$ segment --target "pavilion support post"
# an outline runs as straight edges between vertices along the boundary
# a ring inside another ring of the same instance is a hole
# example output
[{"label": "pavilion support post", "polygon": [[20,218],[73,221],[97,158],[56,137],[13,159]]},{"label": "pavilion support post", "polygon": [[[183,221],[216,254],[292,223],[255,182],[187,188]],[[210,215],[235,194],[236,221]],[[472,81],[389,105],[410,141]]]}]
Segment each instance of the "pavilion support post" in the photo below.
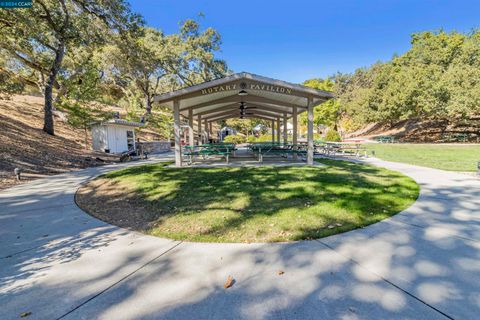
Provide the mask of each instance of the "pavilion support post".
[{"label": "pavilion support post", "polygon": [[193,119],[194,121],[193,113],[193,109],[189,109],[188,115],[189,127],[189,144],[192,148],[194,145],[194,136]]},{"label": "pavilion support post", "polygon": [[208,126],[207,119],[205,119],[204,122],[204,129],[203,127],[205,134],[206,132],[206,137],[207,141],[205,142],[209,143],[210,135],[208,130]]},{"label": "pavilion support post", "polygon": [[209,122],[209,137],[211,138],[213,136],[212,123],[213,122]]},{"label": "pavilion support post", "polygon": [[202,125],[201,120],[202,120],[200,115],[198,115],[197,122],[198,128],[197,133],[198,131],[198,145],[201,145],[202,143]]},{"label": "pavilion support post", "polygon": [[271,122],[272,138],[272,143],[276,142],[275,141],[275,122],[273,119]]},{"label": "pavilion support post", "polygon": [[280,140],[281,134],[280,118],[281,117],[277,117],[276,123],[277,125],[277,143],[280,143],[281,141],[280,142],[281,138]]},{"label": "pavilion support post", "polygon": [[283,115],[283,140],[284,144],[287,144],[288,142],[288,137],[287,120],[287,115],[285,112]]},{"label": "pavilion support post", "polygon": [[307,125],[307,164],[309,165],[313,165],[314,157],[314,152],[313,131],[314,114],[313,107],[313,102],[311,97],[308,98],[307,113],[308,122]]},{"label": "pavilion support post", "polygon": [[181,136],[180,115],[180,106],[178,100],[173,101],[174,117],[174,126],[175,158],[175,163],[176,167],[181,167],[182,165],[181,144]]},{"label": "pavilion support post", "polygon": [[[298,142],[297,122],[297,107],[293,107],[292,121],[293,127],[293,131],[292,142],[294,146],[294,150],[297,150],[298,148],[297,144]],[[293,156],[296,161],[298,157],[296,153],[295,152]]]}]

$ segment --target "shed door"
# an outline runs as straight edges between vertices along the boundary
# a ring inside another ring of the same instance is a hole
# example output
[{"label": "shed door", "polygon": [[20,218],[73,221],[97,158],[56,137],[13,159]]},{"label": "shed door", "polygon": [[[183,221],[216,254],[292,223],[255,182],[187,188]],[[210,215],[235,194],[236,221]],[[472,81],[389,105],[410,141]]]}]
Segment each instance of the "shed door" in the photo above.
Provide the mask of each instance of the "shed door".
[{"label": "shed door", "polygon": [[127,133],[125,129],[123,128],[116,127],[115,130],[116,150],[117,153],[128,151],[127,137]]},{"label": "shed door", "polygon": [[107,142],[108,140],[107,148],[107,150],[108,148],[110,153],[117,153],[116,142],[116,131],[114,126],[107,126],[106,129],[108,133],[107,136]]},{"label": "shed door", "polygon": [[132,130],[127,130],[126,132],[127,138],[127,142],[128,150],[130,151],[135,149],[135,140],[134,131]]}]

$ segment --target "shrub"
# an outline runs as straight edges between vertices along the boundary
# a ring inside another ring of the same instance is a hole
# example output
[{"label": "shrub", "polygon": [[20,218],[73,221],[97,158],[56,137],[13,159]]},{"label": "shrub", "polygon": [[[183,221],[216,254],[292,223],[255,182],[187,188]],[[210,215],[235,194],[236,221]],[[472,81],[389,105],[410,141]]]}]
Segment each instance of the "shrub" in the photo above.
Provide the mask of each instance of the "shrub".
[{"label": "shrub", "polygon": [[336,142],[341,141],[341,138],[339,133],[335,130],[331,129],[326,133],[325,138],[326,141]]},{"label": "shrub", "polygon": [[267,134],[263,134],[256,138],[256,142],[270,142],[272,141],[272,137],[271,133]]},{"label": "shrub", "polygon": [[245,136],[235,135],[228,135],[230,136],[226,136],[223,140],[223,142],[228,143],[239,144],[244,143],[246,142],[246,138]]},{"label": "shrub", "polygon": [[257,137],[253,136],[249,136],[247,140],[248,143],[253,143],[266,142],[270,142],[272,141],[272,137],[271,134],[263,134]]},{"label": "shrub", "polygon": [[322,134],[316,133],[314,133],[313,138],[314,141],[319,141],[323,142],[324,140],[324,136],[323,138]]}]

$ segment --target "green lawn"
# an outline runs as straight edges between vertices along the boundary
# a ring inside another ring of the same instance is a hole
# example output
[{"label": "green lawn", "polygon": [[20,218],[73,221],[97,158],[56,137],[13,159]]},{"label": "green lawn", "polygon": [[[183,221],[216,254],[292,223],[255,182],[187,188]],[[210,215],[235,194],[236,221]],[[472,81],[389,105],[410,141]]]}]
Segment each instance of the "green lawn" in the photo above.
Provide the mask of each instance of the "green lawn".
[{"label": "green lawn", "polygon": [[370,151],[375,150],[376,157],[389,161],[399,162],[445,170],[454,171],[460,171],[464,172],[477,170],[477,162],[480,161],[480,145],[453,145],[431,144],[368,144],[367,147]]},{"label": "green lawn", "polygon": [[[313,167],[184,168],[167,168],[164,163],[130,168],[110,173],[93,181],[93,186],[77,193],[78,203],[90,213],[103,212],[99,217],[111,223],[124,226],[129,217],[148,220],[150,226],[142,230],[152,235],[174,239],[205,242],[271,242],[318,238],[346,231],[377,222],[403,210],[412,204],[418,196],[419,187],[413,180],[401,174],[380,168],[334,160],[320,160],[327,166]],[[113,214],[113,207],[120,208]]]}]

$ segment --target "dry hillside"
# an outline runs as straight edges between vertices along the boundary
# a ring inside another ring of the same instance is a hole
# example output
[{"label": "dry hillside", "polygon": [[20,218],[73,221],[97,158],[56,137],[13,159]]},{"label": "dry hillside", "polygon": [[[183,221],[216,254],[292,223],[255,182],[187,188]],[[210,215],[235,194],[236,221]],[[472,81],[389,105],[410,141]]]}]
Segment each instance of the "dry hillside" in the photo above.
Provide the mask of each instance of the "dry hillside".
[{"label": "dry hillside", "polygon": [[[56,136],[50,136],[42,131],[43,123],[43,97],[20,95],[15,95],[7,99],[0,97],[0,190],[19,183],[15,180],[13,172],[15,168],[21,168],[23,181],[28,181],[36,178],[103,164],[118,161],[118,157],[85,149],[84,142],[84,131],[75,129],[65,123],[59,116],[55,116],[55,128]],[[146,128],[141,129],[136,136],[142,141],[154,141],[165,140],[165,138],[157,133],[155,129]],[[122,117],[126,116],[124,110],[119,107],[95,104],[105,110],[120,112]],[[88,136],[88,147],[91,148],[91,137]],[[219,130],[218,126],[214,125],[214,131]],[[194,120],[194,128],[197,128],[197,124]]]},{"label": "dry hillside", "polygon": [[465,138],[469,142],[479,143],[480,139],[480,118],[473,118],[468,121],[463,123],[450,124],[443,121],[432,121],[408,120],[399,122],[393,125],[379,124],[371,124],[366,126],[361,129],[347,135],[348,138],[358,137],[370,139],[378,136],[382,136],[386,135],[395,136],[398,141],[405,142],[411,142],[426,143],[431,142],[435,143],[450,142],[462,142]]},{"label": "dry hillside", "polygon": [[[83,131],[72,128],[56,117],[55,124],[56,136],[50,136],[41,130],[43,123],[43,99],[39,97],[16,95],[7,100],[0,100],[0,190],[16,183],[13,173],[14,168],[20,168],[26,181],[39,177],[55,174],[104,163],[95,159],[98,155],[90,151],[84,151]],[[100,156],[105,159],[104,155]]]}]

